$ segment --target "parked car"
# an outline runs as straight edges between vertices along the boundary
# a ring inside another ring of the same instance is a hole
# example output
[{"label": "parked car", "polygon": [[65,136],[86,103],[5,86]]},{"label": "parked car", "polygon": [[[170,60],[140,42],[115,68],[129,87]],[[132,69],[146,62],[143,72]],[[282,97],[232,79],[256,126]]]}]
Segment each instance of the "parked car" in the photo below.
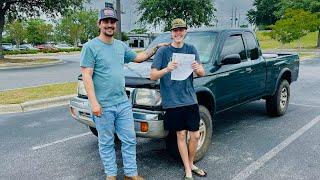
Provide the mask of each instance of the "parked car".
[{"label": "parked car", "polygon": [[34,47],[30,44],[23,44],[18,46],[15,48],[22,50],[39,50],[39,49]]},{"label": "parked car", "polygon": [[56,48],[59,49],[74,49],[74,47],[70,45],[66,44],[58,44],[53,46]]},{"label": "parked car", "polygon": [[35,48],[39,49],[40,50],[59,50],[51,44],[42,44],[40,45],[35,46]]},{"label": "parked car", "polygon": [[[194,77],[194,85],[200,109],[200,137],[195,160],[201,159],[205,154],[212,142],[213,119],[215,114],[219,113],[228,109],[256,100],[264,99],[266,103],[266,112],[271,116],[280,116],[284,115],[289,105],[290,91],[290,84],[297,80],[299,71],[299,58],[297,54],[292,54],[284,53],[267,55],[263,56],[254,32],[246,29],[227,29],[223,30],[203,30],[189,31],[184,42],[193,44],[197,49],[206,72],[205,77]],[[136,135],[140,137],[155,138],[166,138],[166,147],[169,153],[173,155],[178,156],[177,146],[175,132],[169,132],[164,130],[163,119],[165,112],[161,106],[161,96],[159,90],[159,81],[152,81],[149,79],[150,69],[152,62],[152,57],[149,61],[141,63],[133,63],[127,64],[125,69],[126,83],[126,92],[133,107],[133,113]],[[90,106],[81,75],[78,78],[78,96],[70,100],[70,111],[73,118],[89,127],[93,134],[98,135],[93,121]],[[163,42],[171,42],[171,33],[163,33],[156,38],[148,47],[153,47],[157,44]]]},{"label": "parked car", "polygon": [[12,43],[2,43],[2,47],[4,51],[12,51],[17,50],[13,45]]}]

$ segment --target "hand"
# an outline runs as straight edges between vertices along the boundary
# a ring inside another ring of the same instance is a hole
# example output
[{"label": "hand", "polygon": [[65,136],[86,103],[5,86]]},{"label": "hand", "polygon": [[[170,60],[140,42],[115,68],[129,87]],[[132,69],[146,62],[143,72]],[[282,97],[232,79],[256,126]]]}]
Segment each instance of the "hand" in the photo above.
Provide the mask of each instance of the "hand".
[{"label": "hand", "polygon": [[192,68],[194,71],[198,71],[201,67],[201,66],[197,61],[193,61],[192,66]]},{"label": "hand", "polygon": [[172,62],[169,62],[166,68],[167,68],[168,72],[170,72],[177,68],[178,64],[178,63],[174,61],[170,61]]},{"label": "hand", "polygon": [[102,114],[102,109],[99,103],[96,103],[92,104],[92,111],[93,115],[100,117]]}]

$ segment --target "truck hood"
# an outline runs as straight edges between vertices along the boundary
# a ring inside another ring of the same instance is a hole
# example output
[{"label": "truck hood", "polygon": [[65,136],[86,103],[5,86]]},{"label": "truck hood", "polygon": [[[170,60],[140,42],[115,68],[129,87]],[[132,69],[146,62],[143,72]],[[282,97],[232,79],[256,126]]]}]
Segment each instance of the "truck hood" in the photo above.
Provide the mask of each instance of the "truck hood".
[{"label": "truck hood", "polygon": [[145,61],[147,62],[137,63],[133,63],[125,64],[124,67],[124,72],[126,77],[132,77],[149,78],[150,76],[151,66],[152,62],[150,61]]},{"label": "truck hood", "polygon": [[[125,78],[125,85],[126,87],[137,88],[153,88],[151,89],[159,88],[159,81],[154,81],[149,79],[151,68],[151,66],[152,62],[150,61],[146,62],[140,63],[133,63],[125,64],[124,68]],[[82,81],[82,77],[81,73],[78,77],[79,78],[77,79]]]},{"label": "truck hood", "polygon": [[140,63],[133,63],[125,64],[124,68],[125,78],[126,87],[139,88],[157,88],[160,86],[159,85],[158,81],[153,81],[149,79],[150,75],[152,61],[147,61],[146,62]]}]

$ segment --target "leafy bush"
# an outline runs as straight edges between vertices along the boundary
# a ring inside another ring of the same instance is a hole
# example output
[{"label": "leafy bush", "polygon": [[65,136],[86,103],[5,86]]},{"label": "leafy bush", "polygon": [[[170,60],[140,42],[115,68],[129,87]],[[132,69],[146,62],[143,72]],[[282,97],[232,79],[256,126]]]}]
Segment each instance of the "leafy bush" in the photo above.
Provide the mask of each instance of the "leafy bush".
[{"label": "leafy bush", "polygon": [[34,50],[15,50],[13,51],[3,51],[3,54],[5,55],[9,55],[24,54],[36,54],[40,51]]},{"label": "leafy bush", "polygon": [[74,48],[72,49],[43,49],[39,51],[40,50],[21,50],[7,51],[3,51],[3,55],[12,55],[25,54],[29,54],[46,53],[53,53],[64,52],[68,52],[81,51],[81,48]]}]

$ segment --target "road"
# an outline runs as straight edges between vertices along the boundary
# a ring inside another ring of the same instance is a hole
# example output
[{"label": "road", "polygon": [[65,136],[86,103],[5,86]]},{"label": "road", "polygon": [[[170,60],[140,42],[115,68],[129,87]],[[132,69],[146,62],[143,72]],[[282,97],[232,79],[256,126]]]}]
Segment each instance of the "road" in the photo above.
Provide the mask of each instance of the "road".
[{"label": "road", "polygon": [[[320,175],[320,78],[319,74],[320,64],[320,58],[315,58],[301,63],[299,80],[291,85],[291,101],[286,115],[278,118],[271,118],[266,115],[264,101],[258,101],[226,111],[216,116],[215,119],[212,144],[204,159],[197,163],[198,166],[205,168],[209,177],[200,179],[226,180],[231,179],[236,180],[245,179],[254,180],[261,179],[272,180],[276,179],[282,180],[319,179]],[[97,138],[90,133],[88,129],[71,118],[66,106],[25,113],[0,115],[0,179],[60,179],[66,180],[81,179],[104,179],[104,174],[97,147]],[[164,140],[138,138],[137,155],[139,173],[148,179],[181,179],[183,175],[183,166],[166,154]],[[123,171],[121,163],[120,146],[117,144],[117,161],[119,165],[119,178],[123,178]]]},{"label": "road", "polygon": [[43,67],[27,68],[14,69],[0,70],[0,91],[11,89],[43,85],[44,84],[59,83],[66,82],[77,81],[77,77],[80,73],[80,69],[79,65],[80,59],[80,54],[76,55],[61,55],[52,58],[57,58],[63,60],[64,64]]}]

